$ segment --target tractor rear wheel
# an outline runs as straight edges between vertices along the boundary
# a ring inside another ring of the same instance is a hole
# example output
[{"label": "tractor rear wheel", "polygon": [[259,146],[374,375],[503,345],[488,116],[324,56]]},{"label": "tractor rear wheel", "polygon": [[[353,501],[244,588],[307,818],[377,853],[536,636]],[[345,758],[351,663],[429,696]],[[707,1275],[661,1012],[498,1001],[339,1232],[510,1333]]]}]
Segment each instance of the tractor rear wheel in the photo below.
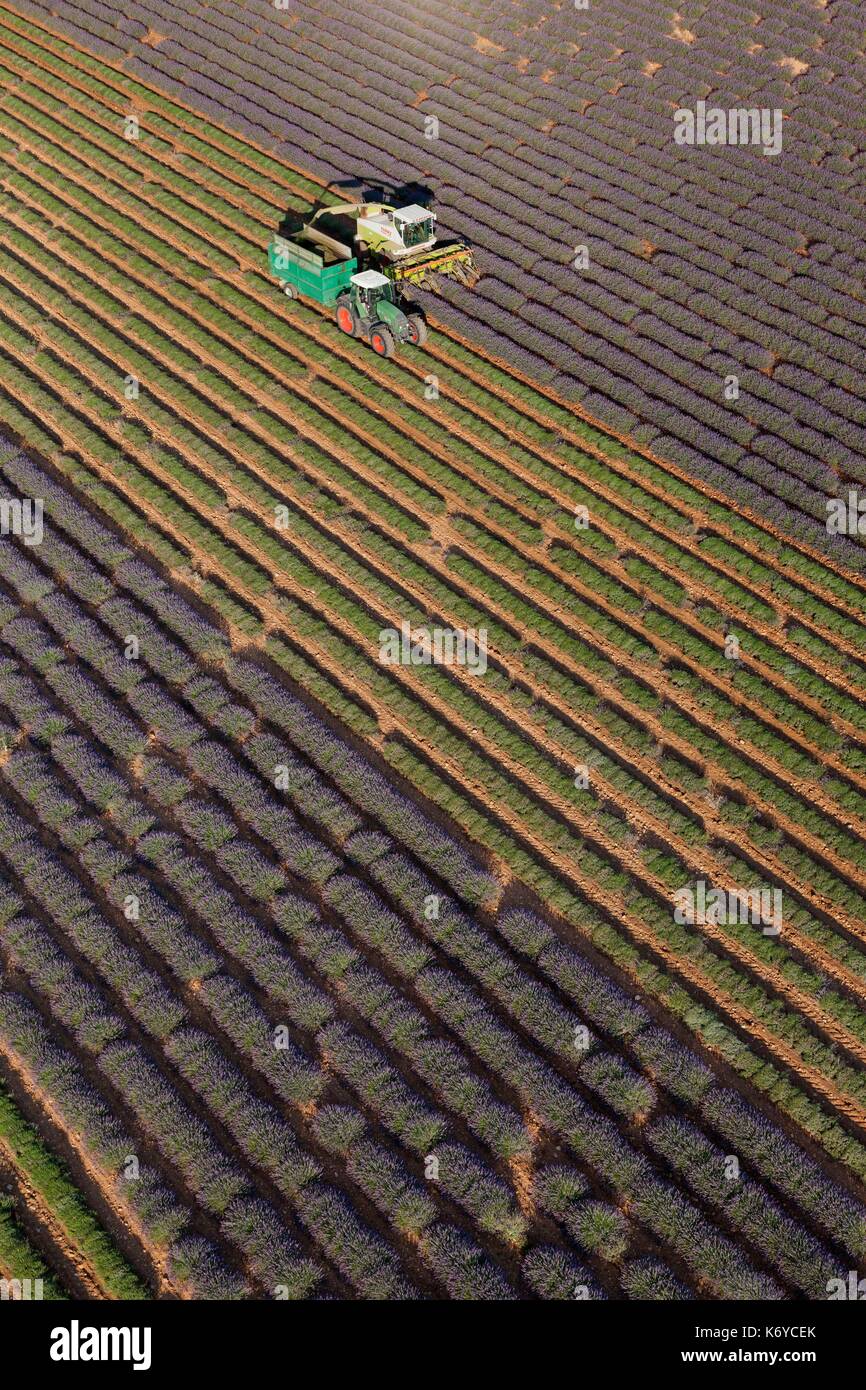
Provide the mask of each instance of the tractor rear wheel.
[{"label": "tractor rear wheel", "polygon": [[423,317],[420,313],[414,312],[407,315],[408,331],[408,341],[412,344],[418,346],[423,346],[426,342],[428,338],[428,325]]},{"label": "tractor rear wheel", "polygon": [[344,302],[337,305],[335,316],[338,327],[348,336],[357,337],[359,333],[359,323],[356,312],[351,305]]},{"label": "tractor rear wheel", "polygon": [[381,357],[389,358],[394,355],[395,347],[395,341],[392,333],[383,323],[376,323],[370,331],[370,343],[374,351]]}]

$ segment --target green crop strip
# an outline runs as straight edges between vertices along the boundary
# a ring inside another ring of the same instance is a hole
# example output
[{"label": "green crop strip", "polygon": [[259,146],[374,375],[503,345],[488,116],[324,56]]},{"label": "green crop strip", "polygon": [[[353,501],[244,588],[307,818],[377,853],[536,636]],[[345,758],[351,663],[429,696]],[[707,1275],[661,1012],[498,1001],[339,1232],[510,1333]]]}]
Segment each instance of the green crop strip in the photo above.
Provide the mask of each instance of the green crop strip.
[{"label": "green crop strip", "polygon": [[56,1277],[52,1274],[15,1219],[13,1199],[9,1197],[0,1197],[0,1276],[15,1281],[30,1281],[31,1294],[35,1292],[32,1287],[37,1281],[41,1281],[41,1297],[48,1301],[60,1301],[68,1299],[68,1295]]},{"label": "green crop strip", "polygon": [[23,1117],[5,1088],[0,1085],[0,1134],[13,1152],[17,1162],[40,1197],[67,1234],[72,1245],[77,1248],[110,1297],[125,1300],[149,1299],[151,1295],[91,1212],[74,1181],[63,1166],[45,1146],[34,1129]]}]

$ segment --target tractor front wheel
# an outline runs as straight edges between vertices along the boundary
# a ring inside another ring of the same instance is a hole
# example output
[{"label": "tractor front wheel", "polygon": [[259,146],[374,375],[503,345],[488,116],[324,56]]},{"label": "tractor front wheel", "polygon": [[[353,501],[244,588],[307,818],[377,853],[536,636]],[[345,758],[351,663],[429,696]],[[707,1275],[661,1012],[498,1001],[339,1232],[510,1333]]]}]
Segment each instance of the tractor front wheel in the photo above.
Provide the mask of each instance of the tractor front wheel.
[{"label": "tractor front wheel", "polygon": [[410,343],[417,346],[423,346],[426,342],[428,338],[428,326],[423,316],[419,313],[411,313],[407,315],[408,332],[407,337]]},{"label": "tractor front wheel", "polygon": [[353,308],[348,303],[342,303],[337,305],[335,316],[338,327],[348,336],[357,338],[359,331],[359,324],[357,316]]},{"label": "tractor front wheel", "polygon": [[298,292],[295,286],[288,282],[282,282],[282,290],[286,297],[293,300],[298,297]]},{"label": "tractor front wheel", "polygon": [[378,323],[372,327],[370,335],[370,343],[374,351],[381,357],[389,358],[394,355],[395,347],[395,341],[392,333],[385,325]]}]

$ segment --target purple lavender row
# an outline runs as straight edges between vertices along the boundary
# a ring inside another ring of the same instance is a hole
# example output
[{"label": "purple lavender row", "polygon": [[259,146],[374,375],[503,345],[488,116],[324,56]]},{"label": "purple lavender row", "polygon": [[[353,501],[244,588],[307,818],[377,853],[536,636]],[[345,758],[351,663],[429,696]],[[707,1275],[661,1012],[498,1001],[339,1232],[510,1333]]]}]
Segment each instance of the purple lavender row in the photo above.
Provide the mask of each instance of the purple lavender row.
[{"label": "purple lavender row", "polygon": [[112,1191],[122,1205],[128,1204],[136,1219],[156,1243],[169,1243],[169,1268],[194,1297],[221,1299],[243,1297],[245,1286],[212,1245],[193,1233],[190,1212],[150,1165],[139,1163],[139,1179],[133,1184],[119,1176],[128,1156],[137,1152],[137,1142],[122,1126],[100,1092],[89,1082],[75,1057],[56,1043],[36,1010],[21,996],[6,988],[0,990],[0,1032],[4,1045],[31,1071],[58,1111],[67,1129],[81,1136],[86,1147],[106,1172],[116,1175]]},{"label": "purple lavender row", "polygon": [[[474,906],[496,892],[495,880],[465,850],[420,812],[412,801],[396,792],[385,777],[313,715],[305,705],[259,667],[229,656],[225,635],[203,619],[141,560],[134,560],[92,516],[23,456],[5,463],[6,474],[18,487],[44,497],[46,514],[79,542],[88,552],[110,566],[113,579],[149,607],[163,624],[197,655],[223,655],[222,672],[234,690],[251,701],[257,713],[269,719],[368,816],[375,818],[446,879],[463,899]],[[148,625],[146,647],[166,679],[180,679],[185,654],[162,643],[163,660],[154,629]],[[131,610],[109,604],[105,608],[105,619],[119,632]],[[328,801],[324,787],[319,794]]]},{"label": "purple lavender row", "polygon": [[734,1144],[768,1182],[793,1201],[822,1229],[839,1242],[855,1261],[866,1253],[866,1208],[833,1182],[804,1150],[788,1139],[779,1128],[735,1093],[719,1085],[714,1072],[689,1048],[684,1046],[665,1030],[654,1025],[645,1008],[571,948],[560,941],[551,928],[530,912],[520,911],[507,914],[499,924],[507,940],[518,951],[537,963],[547,976],[582,1007],[589,1019],[602,1029],[623,1038],[658,1082],[700,1113],[725,1139]]}]

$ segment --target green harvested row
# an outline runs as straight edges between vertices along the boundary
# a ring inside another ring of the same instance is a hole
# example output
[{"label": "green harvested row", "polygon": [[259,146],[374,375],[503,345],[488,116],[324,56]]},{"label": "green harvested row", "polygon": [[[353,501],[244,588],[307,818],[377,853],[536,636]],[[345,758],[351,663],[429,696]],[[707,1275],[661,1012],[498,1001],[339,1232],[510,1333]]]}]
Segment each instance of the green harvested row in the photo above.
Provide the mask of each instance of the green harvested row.
[{"label": "green harvested row", "polygon": [[[5,1087],[0,1084],[0,1136],[11,1149],[20,1168],[26,1173],[28,1180],[68,1235],[71,1245],[77,1249],[109,1296],[121,1300],[144,1300],[152,1296],[93,1214],[71,1176],[43,1143],[35,1129],[24,1119]],[[0,1240],[4,1225],[0,1220]],[[0,1265],[4,1262],[0,1246]]]},{"label": "green harvested row", "polygon": [[12,1282],[23,1281],[21,1297],[37,1297],[50,1301],[60,1301],[68,1299],[68,1294],[58,1280],[52,1273],[15,1219],[14,1204],[12,1197],[0,1197],[0,1281],[7,1279]]}]

